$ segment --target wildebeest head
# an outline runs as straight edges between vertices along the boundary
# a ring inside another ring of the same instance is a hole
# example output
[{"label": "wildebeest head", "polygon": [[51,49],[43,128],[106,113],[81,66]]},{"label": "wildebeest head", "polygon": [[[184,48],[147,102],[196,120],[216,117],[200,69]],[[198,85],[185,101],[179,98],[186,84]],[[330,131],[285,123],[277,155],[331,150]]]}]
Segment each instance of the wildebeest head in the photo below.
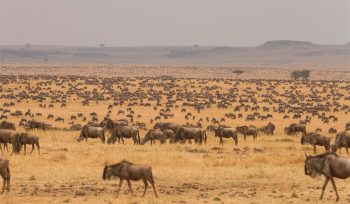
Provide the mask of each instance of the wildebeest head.
[{"label": "wildebeest head", "polygon": [[216,137],[218,137],[220,135],[220,131],[221,131],[220,127],[216,128],[214,128],[215,136]]},{"label": "wildebeest head", "polygon": [[111,172],[111,168],[106,164],[105,163],[105,167],[104,167],[102,179],[104,180],[108,179],[109,180],[110,179],[112,175]]},{"label": "wildebeest head", "polygon": [[289,127],[285,127],[284,129],[284,133],[288,135],[290,135],[291,132],[291,128]]},{"label": "wildebeest head", "polygon": [[307,175],[313,178],[314,178],[319,175],[320,175],[320,171],[322,167],[322,162],[319,158],[315,158],[311,156],[309,156],[305,154],[306,158],[304,166],[305,175]]},{"label": "wildebeest head", "polygon": [[302,135],[301,140],[301,144],[303,145],[307,143],[307,139],[306,135]]},{"label": "wildebeest head", "polygon": [[119,128],[118,126],[114,128],[112,133],[111,137],[108,138],[107,143],[110,144],[114,144],[117,140],[117,138],[121,135],[120,132]]}]

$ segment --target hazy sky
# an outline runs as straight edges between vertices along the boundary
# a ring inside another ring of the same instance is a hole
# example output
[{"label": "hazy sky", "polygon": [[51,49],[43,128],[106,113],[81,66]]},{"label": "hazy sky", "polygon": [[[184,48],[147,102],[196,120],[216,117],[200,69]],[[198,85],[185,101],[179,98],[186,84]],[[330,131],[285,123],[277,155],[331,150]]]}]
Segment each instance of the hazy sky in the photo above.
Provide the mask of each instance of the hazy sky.
[{"label": "hazy sky", "polygon": [[196,44],[203,45],[244,46],[257,45],[269,40],[277,40],[282,39],[310,41],[321,44],[344,44],[350,42],[350,0],[0,0],[0,45],[22,45],[26,43],[45,45],[77,45],[96,46],[102,42],[109,46],[138,46],[161,45],[191,45]]}]

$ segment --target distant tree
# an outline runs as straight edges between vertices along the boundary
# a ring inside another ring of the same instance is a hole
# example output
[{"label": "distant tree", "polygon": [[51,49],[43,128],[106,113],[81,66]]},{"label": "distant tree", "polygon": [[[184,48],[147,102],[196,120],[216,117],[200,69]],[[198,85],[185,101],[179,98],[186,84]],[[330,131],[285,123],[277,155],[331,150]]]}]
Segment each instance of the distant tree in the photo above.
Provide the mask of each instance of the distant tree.
[{"label": "distant tree", "polygon": [[237,70],[232,71],[232,73],[236,74],[236,80],[240,74],[244,73],[244,71],[242,70],[237,69]]},{"label": "distant tree", "polygon": [[104,46],[105,48],[105,44],[101,43],[103,44],[99,44],[99,47],[103,48]]},{"label": "distant tree", "polygon": [[26,45],[25,43],[25,48],[29,49],[31,46],[28,42]]},{"label": "distant tree", "polygon": [[296,70],[292,72],[291,73],[291,78],[294,80],[299,80],[297,79],[302,78],[304,80],[308,80],[310,76],[311,70]]},{"label": "distant tree", "polygon": [[48,62],[48,58],[45,58],[44,61],[47,62]]}]

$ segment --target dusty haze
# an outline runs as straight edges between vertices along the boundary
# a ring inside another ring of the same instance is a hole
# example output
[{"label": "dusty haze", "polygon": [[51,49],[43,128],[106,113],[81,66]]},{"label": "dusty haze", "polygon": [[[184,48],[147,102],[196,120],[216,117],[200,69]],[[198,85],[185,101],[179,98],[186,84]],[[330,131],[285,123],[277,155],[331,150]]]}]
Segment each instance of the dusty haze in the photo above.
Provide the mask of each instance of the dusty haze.
[{"label": "dusty haze", "polygon": [[179,0],[175,1],[153,0],[142,1],[136,0],[106,0],[102,1],[94,0],[33,0],[29,1],[9,0],[0,0],[0,45],[23,45],[27,43],[38,45],[64,45],[97,46],[101,43],[111,46],[185,46],[197,44],[204,46],[255,46],[270,40],[289,40],[308,41],[318,44],[345,44],[350,42],[350,4],[348,0],[338,0],[334,1],[324,0],[295,0],[291,1],[269,0],[260,1],[252,0],[222,0],[218,1],[206,0]]}]

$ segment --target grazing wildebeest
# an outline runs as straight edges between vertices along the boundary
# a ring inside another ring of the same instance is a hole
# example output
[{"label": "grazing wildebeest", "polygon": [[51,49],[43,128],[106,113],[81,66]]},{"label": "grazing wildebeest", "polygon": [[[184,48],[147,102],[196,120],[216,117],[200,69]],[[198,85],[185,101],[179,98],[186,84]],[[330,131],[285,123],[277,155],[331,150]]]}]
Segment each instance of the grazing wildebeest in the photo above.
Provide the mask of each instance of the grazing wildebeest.
[{"label": "grazing wildebeest", "polygon": [[153,129],[158,129],[163,130],[170,129],[174,131],[175,134],[178,130],[178,129],[182,127],[182,125],[174,123],[168,122],[162,123],[164,122],[158,122],[154,125]]},{"label": "grazing wildebeest", "polygon": [[151,141],[151,146],[154,142],[155,145],[155,141],[156,139],[160,141],[161,145],[163,143],[165,143],[165,133],[163,131],[159,130],[156,130],[152,129],[148,131],[143,139],[142,138],[141,144],[145,144],[146,142]]},{"label": "grazing wildebeest", "polygon": [[79,142],[83,140],[84,138],[87,142],[88,138],[100,138],[103,143],[105,142],[105,132],[104,128],[100,127],[93,127],[86,125],[84,125],[81,131],[79,138],[77,139],[78,141]]},{"label": "grazing wildebeest", "polygon": [[183,141],[188,140],[190,143],[193,138],[195,141],[195,143],[202,144],[202,142],[206,143],[207,140],[206,131],[201,129],[202,128],[188,127],[183,127],[179,128],[174,137],[174,142]]},{"label": "grazing wildebeest", "polygon": [[350,133],[348,133],[345,131],[338,133],[336,136],[335,142],[333,146],[332,147],[333,152],[336,152],[339,148],[339,152],[342,147],[344,147],[345,148],[348,155],[349,155],[349,153],[348,149],[350,146]]},{"label": "grazing wildebeest", "polygon": [[316,145],[319,146],[324,146],[325,150],[328,151],[330,150],[330,142],[331,138],[324,136],[321,135],[317,133],[306,133],[308,134],[303,134],[301,138],[301,144],[303,145],[307,144],[307,143],[312,145],[313,147],[314,154],[316,154]]},{"label": "grazing wildebeest", "polygon": [[50,124],[46,124],[46,123],[33,120],[29,120],[26,125],[26,129],[30,130],[41,129],[45,131],[51,126]]},{"label": "grazing wildebeest", "polygon": [[306,158],[304,167],[305,175],[308,175],[314,178],[318,175],[325,175],[326,179],[322,188],[322,192],[320,198],[321,200],[323,197],[323,195],[329,181],[330,179],[336,194],[336,199],[338,202],[339,198],[334,178],[347,179],[350,175],[350,158],[340,157],[336,154],[327,152],[314,156],[308,156],[305,154]]},{"label": "grazing wildebeest", "polygon": [[40,148],[39,141],[39,137],[34,135],[31,135],[27,133],[20,133],[19,138],[19,140],[20,144],[24,146],[24,151],[25,153],[23,154],[26,154],[26,146],[27,144],[32,145],[32,149],[30,153],[30,155],[31,155],[36,146],[39,153],[40,155]]},{"label": "grazing wildebeest", "polygon": [[257,130],[262,132],[268,135],[274,135],[275,125],[273,123],[269,122],[266,126],[259,128]]},{"label": "grazing wildebeest", "polygon": [[220,143],[223,147],[223,138],[232,138],[237,146],[238,144],[238,142],[237,131],[236,131],[232,128],[217,127],[219,128],[215,129],[215,137],[219,137],[220,138],[219,145]]},{"label": "grazing wildebeest", "polygon": [[104,118],[104,119],[105,120],[101,121],[100,126],[104,127],[111,132],[113,132],[113,131],[117,125],[126,126],[128,125],[128,121],[125,119],[114,120],[114,122],[112,119],[108,118]]},{"label": "grazing wildebeest", "polygon": [[246,136],[252,135],[255,142],[257,138],[257,129],[253,127],[241,126],[240,126],[236,128],[237,132],[238,132],[242,134],[243,134],[244,138],[244,140],[246,140]]},{"label": "grazing wildebeest", "polygon": [[64,118],[60,117],[58,117],[54,120],[57,122],[64,122]]},{"label": "grazing wildebeest", "polygon": [[3,180],[3,184],[2,193],[5,191],[5,188],[9,193],[10,189],[10,178],[11,176],[9,166],[9,161],[8,159],[0,158],[0,174]]},{"label": "grazing wildebeest", "polygon": [[156,192],[154,179],[152,173],[152,169],[150,166],[144,165],[134,164],[125,160],[124,160],[120,162],[112,165],[108,165],[106,164],[103,171],[103,177],[102,175],[103,180],[109,179],[113,176],[117,177],[120,179],[119,186],[117,193],[117,197],[118,197],[123,181],[123,180],[127,180],[130,192],[133,193],[131,186],[130,180],[135,181],[143,180],[145,187],[143,195],[144,197],[148,186],[148,182],[150,182],[154,190],[154,194],[158,199],[158,196]]},{"label": "grazing wildebeest", "polygon": [[284,129],[285,134],[289,135],[296,136],[299,131],[302,134],[306,134],[306,126],[302,124],[296,124],[294,123],[292,124]]},{"label": "grazing wildebeest", "polygon": [[0,129],[3,129],[16,130],[15,125],[15,124],[11,122],[4,121],[0,123]]},{"label": "grazing wildebeest", "polygon": [[174,135],[175,135],[174,131],[170,129],[165,129],[167,130],[163,130],[163,132],[165,135],[165,139],[168,139],[172,142],[174,139]]},{"label": "grazing wildebeest", "polygon": [[114,129],[111,136],[108,140],[108,144],[114,144],[117,140],[117,138],[119,143],[120,139],[121,139],[123,143],[124,145],[124,139],[122,138],[132,138],[134,143],[134,145],[136,145],[140,144],[140,135],[139,130],[137,127],[131,126],[125,126],[117,125]]}]

